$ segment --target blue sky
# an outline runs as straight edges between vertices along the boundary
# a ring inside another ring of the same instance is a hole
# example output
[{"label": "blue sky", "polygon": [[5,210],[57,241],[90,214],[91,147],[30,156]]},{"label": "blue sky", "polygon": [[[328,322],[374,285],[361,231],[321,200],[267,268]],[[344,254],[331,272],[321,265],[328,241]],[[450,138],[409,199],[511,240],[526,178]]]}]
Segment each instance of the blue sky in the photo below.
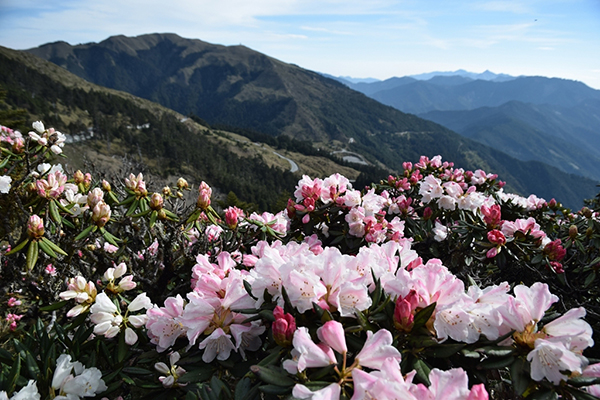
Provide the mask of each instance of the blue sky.
[{"label": "blue sky", "polygon": [[158,32],[170,32],[216,44],[233,45],[241,44],[286,62],[296,64],[304,68],[339,76],[386,78],[435,71],[450,71],[461,69],[476,72],[487,70],[514,75],[537,75],[578,80],[600,90],[600,0],[524,0],[518,1],[496,0],[485,1],[421,0],[394,1],[382,0],[359,1],[355,0],[119,0],[0,0],[0,45],[16,49],[25,49],[60,40],[75,44],[101,41],[112,35],[123,34],[129,36]]}]

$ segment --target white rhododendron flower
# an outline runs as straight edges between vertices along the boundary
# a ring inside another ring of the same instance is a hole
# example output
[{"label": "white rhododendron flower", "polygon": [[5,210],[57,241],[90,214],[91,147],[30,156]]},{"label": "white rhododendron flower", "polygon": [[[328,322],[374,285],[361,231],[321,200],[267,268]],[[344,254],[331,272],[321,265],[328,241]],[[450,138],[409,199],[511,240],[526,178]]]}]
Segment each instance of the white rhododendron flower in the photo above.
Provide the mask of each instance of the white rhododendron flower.
[{"label": "white rhododendron flower", "polygon": [[5,194],[9,192],[11,187],[12,178],[10,176],[2,175],[4,176],[0,176],[0,193],[4,193]]},{"label": "white rhododendron flower", "polygon": [[58,394],[54,399],[63,400],[76,400],[85,397],[93,397],[107,389],[106,385],[102,379],[102,372],[98,369],[94,367],[90,368],[86,368],[79,362],[72,362],[70,354],[62,354],[57,360],[55,370],[52,381],[52,387]]}]

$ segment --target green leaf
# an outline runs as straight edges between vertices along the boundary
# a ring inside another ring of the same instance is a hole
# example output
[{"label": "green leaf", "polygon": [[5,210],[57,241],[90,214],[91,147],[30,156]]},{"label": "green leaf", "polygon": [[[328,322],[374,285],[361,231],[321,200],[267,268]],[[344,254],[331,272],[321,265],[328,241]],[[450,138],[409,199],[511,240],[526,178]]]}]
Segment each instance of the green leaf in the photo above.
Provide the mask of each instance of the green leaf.
[{"label": "green leaf", "polygon": [[51,200],[49,203],[49,208],[50,216],[54,222],[60,226],[62,222],[62,218],[61,217],[55,200]]},{"label": "green leaf", "polygon": [[110,243],[117,247],[119,246],[118,242],[123,242],[121,241],[123,240],[119,239],[113,235],[104,228],[100,228],[104,238]]},{"label": "green leaf", "polygon": [[87,237],[90,233],[94,232],[97,230],[97,226],[95,225],[90,225],[85,229],[78,235],[76,236],[74,240],[77,241]]},{"label": "green leaf", "polygon": [[450,344],[443,344],[429,347],[425,350],[425,354],[429,355],[435,358],[446,358],[451,356],[457,353],[466,346],[466,344],[460,343],[452,343]]},{"label": "green leaf", "polygon": [[27,257],[27,271],[31,271],[37,262],[39,253],[38,246],[38,242],[36,241],[32,241],[29,246],[28,248]]},{"label": "green leaf", "polygon": [[291,387],[284,387],[271,384],[267,384],[269,385],[264,385],[259,387],[260,391],[266,394],[277,395],[283,395],[287,394],[291,392]]},{"label": "green leaf", "polygon": [[515,356],[508,356],[510,357],[494,358],[489,358],[481,362],[480,367],[486,369],[500,369],[508,367],[513,364],[515,360]]},{"label": "green leaf", "polygon": [[596,272],[597,271],[593,270],[592,271],[586,278],[584,284],[584,288],[586,288],[588,287],[595,281],[596,277]]},{"label": "green leaf", "polygon": [[43,242],[51,248],[56,252],[63,255],[67,256],[68,254],[57,245],[45,237],[44,237],[40,240]]},{"label": "green leaf", "polygon": [[520,357],[515,360],[515,361],[510,368],[511,377],[513,385],[514,390],[518,395],[522,395],[530,384],[530,378],[529,374],[527,370],[528,362],[524,358]]},{"label": "green leaf", "polygon": [[418,328],[424,327],[430,318],[434,311],[436,306],[436,301],[428,306],[421,310],[415,314],[414,319],[413,330],[420,329]]},{"label": "green leaf", "polygon": [[252,288],[250,283],[245,280],[243,280],[243,284],[246,291],[249,295],[251,297],[255,300],[258,300],[258,298],[253,295],[252,292]]},{"label": "green leaf", "polygon": [[149,226],[152,228],[155,224],[158,216],[158,212],[155,210],[153,210],[150,217]]},{"label": "green leaf", "polygon": [[235,388],[234,395],[234,400],[249,400],[255,398],[256,394],[257,394],[259,389],[259,385],[251,386],[252,382],[248,377],[244,377],[244,378],[240,380],[237,384]]},{"label": "green leaf", "polygon": [[553,390],[551,389],[546,389],[544,390],[540,390],[536,392],[530,397],[528,397],[529,399],[534,400],[558,400],[559,398],[558,394]]},{"label": "green leaf", "polygon": [[12,249],[4,255],[8,255],[7,256],[15,253],[19,251],[24,248],[27,243],[29,243],[30,238],[26,239],[23,242],[19,243],[16,247]]},{"label": "green leaf", "polygon": [[581,387],[600,384],[600,378],[594,377],[590,377],[578,376],[567,380],[567,383],[572,386],[577,387]]},{"label": "green leaf", "polygon": [[53,311],[61,308],[65,306],[69,301],[68,300],[64,300],[47,306],[41,307],[40,306],[40,311],[44,311],[45,312],[49,311]]},{"label": "green leaf", "polygon": [[544,256],[542,255],[544,254],[537,254],[536,257],[535,255],[531,261],[532,264],[538,264],[542,262]]},{"label": "green leaf", "polygon": [[20,375],[21,369],[21,358],[20,356],[16,356],[14,362],[7,379],[8,383],[7,393],[13,393],[15,390],[16,383]]},{"label": "green leaf", "polygon": [[489,356],[501,357],[515,354],[515,349],[511,346],[485,346],[480,348],[479,348],[475,351],[481,352]]},{"label": "green leaf", "polygon": [[30,378],[35,380],[39,378],[41,374],[40,371],[39,366],[38,366],[36,361],[32,355],[30,351],[21,351],[21,355],[24,356],[25,360],[26,367]]},{"label": "green leaf", "polygon": [[146,369],[137,367],[124,367],[122,370],[123,372],[134,375],[144,375],[153,374],[153,371],[150,371]]},{"label": "green leaf", "polygon": [[125,216],[129,216],[133,215],[135,211],[138,207],[139,203],[139,200],[135,199],[132,203]]},{"label": "green leaf", "polygon": [[416,357],[413,364],[413,368],[416,372],[416,376],[424,383],[428,386],[432,384],[429,380],[429,375],[431,370],[427,364],[422,360]]},{"label": "green leaf", "polygon": [[42,240],[41,239],[38,243],[39,248],[45,253],[49,256],[53,258],[58,258],[57,254]]},{"label": "green leaf", "polygon": [[129,347],[125,342],[125,331],[121,331],[119,334],[118,343],[118,347],[117,358],[118,362],[122,362],[125,358],[128,352],[128,347]]},{"label": "green leaf", "polygon": [[207,381],[212,376],[214,372],[214,368],[207,364],[204,368],[198,369],[189,369],[186,367],[187,372],[182,377],[177,380],[180,382],[185,383],[194,382],[198,383]]},{"label": "green leaf", "polygon": [[289,387],[294,385],[296,383],[288,375],[287,373],[279,369],[273,368],[275,367],[254,365],[250,367],[251,372],[264,382],[272,385]]}]

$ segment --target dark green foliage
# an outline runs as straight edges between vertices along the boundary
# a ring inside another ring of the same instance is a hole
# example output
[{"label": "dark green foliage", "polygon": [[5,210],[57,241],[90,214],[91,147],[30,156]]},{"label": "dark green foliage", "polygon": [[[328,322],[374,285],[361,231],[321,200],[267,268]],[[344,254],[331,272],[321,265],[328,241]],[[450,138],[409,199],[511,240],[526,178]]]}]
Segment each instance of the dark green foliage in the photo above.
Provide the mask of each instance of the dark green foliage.
[{"label": "dark green foliage", "polygon": [[[242,158],[206,138],[208,130],[200,134],[194,133],[174,116],[167,113],[157,115],[120,96],[94,91],[87,92],[81,89],[67,87],[59,81],[53,80],[34,70],[24,68],[16,61],[0,56],[0,80],[8,91],[7,102],[15,107],[21,107],[31,114],[41,115],[58,129],[66,133],[78,133],[87,127],[75,124],[65,126],[61,119],[54,117],[53,109],[59,100],[66,106],[86,110],[92,119],[96,139],[109,145],[117,139],[135,157],[141,154],[160,163],[160,170],[153,172],[163,175],[180,175],[186,172],[199,181],[203,180],[226,193],[234,189],[242,201],[256,204],[261,210],[272,210],[278,194],[285,190],[291,191],[298,179],[292,173],[268,166],[259,158]],[[149,124],[149,128],[132,129],[127,126]]]}]

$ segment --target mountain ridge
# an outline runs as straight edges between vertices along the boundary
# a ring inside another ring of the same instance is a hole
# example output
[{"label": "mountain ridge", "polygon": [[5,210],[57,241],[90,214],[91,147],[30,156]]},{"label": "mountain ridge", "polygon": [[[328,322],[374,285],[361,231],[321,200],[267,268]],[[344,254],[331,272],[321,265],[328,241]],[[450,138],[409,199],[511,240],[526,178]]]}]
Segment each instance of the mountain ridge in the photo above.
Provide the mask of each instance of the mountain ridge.
[{"label": "mountain ridge", "polygon": [[[559,171],[547,165],[522,165],[504,154],[466,139],[442,126],[381,104],[333,80],[291,64],[287,64],[242,46],[224,46],[207,44],[196,39],[184,39],[167,35],[143,35],[142,44],[129,44],[139,38],[118,37],[107,39],[102,46],[91,44],[73,46],[71,56],[50,60],[63,65],[103,86],[115,86],[158,102],[185,114],[190,111],[211,123],[217,122],[256,130],[273,135],[283,135],[312,140],[317,147],[344,149],[362,154],[370,163],[401,172],[403,160],[416,161],[423,153],[432,156],[438,154],[466,169],[482,169],[497,173],[511,185],[514,190],[526,195],[533,193],[549,198],[554,197],[571,205],[595,194],[595,182],[563,177],[571,183],[558,182]],[[29,50],[52,58],[51,45],[44,45],[42,50]],[[537,176],[516,176],[516,171],[536,171]],[[551,188],[539,186],[540,181],[555,182]],[[149,50],[136,50],[149,44],[157,44]],[[127,48],[123,51],[115,52],[106,48]],[[192,47],[181,47],[182,43],[193,43]],[[131,56],[131,49],[136,51],[137,57]]]}]

